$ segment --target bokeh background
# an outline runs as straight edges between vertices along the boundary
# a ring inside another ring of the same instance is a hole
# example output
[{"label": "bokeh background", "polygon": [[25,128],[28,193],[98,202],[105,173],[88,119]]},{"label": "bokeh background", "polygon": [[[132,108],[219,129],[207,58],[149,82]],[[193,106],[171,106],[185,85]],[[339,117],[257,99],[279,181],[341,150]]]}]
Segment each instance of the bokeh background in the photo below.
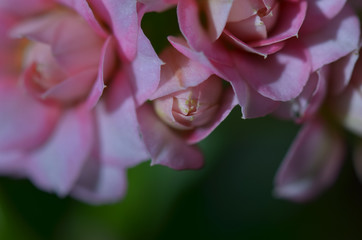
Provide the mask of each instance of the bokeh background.
[{"label": "bokeh background", "polygon": [[[177,171],[161,166],[150,167],[150,161],[128,170],[129,183],[126,197],[118,203],[104,206],[91,206],[70,198],[61,199],[54,195],[40,191],[27,180],[0,178],[0,239],[63,239],[72,240],[85,239],[89,240],[98,239],[108,240],[121,239],[280,239],[362,239],[362,186],[358,181],[353,170],[350,156],[347,156],[340,174],[335,184],[314,201],[301,204],[275,198],[273,194],[273,180],[279,165],[298,131],[300,127],[290,122],[277,120],[271,117],[243,121],[239,108],[235,108],[228,118],[206,139],[200,143],[206,159],[205,167],[197,171]],[[179,34],[174,9],[161,14],[150,13],[145,16],[142,23],[143,29],[159,53],[167,44],[166,36]]]}]

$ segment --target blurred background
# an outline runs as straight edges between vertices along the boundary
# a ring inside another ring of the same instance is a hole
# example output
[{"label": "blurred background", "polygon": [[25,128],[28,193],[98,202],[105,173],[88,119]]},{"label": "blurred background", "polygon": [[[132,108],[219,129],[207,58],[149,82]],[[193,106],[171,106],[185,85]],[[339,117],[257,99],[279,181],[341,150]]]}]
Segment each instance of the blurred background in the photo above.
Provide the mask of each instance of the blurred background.
[{"label": "blurred background", "polygon": [[298,130],[298,126],[271,118],[244,120],[240,119],[240,109],[237,108],[209,137],[200,144],[205,153],[206,163],[204,169],[197,171],[175,171],[162,166],[150,167],[148,161],[128,171],[129,185],[127,196],[116,204],[101,206],[91,206],[69,198],[61,199],[54,195],[39,191],[27,180],[0,179],[0,239],[102,239],[106,240],[119,239],[361,239],[362,205],[362,188],[355,176],[350,159],[346,159],[344,166],[338,179],[334,186],[313,202],[300,204],[290,202],[273,197],[273,179],[281,161]]},{"label": "blurred background", "polygon": [[[123,200],[115,204],[102,206],[93,206],[82,203],[70,198],[61,199],[54,195],[40,191],[27,180],[18,180],[0,177],[0,239],[63,239],[72,240],[85,239],[89,240],[96,239],[108,240],[121,239],[259,239],[362,239],[362,187],[356,177],[352,167],[350,156],[347,157],[336,183],[313,202],[298,204],[275,198],[273,194],[273,180],[277,169],[299,129],[295,124],[274,119],[270,117],[250,120],[241,120],[240,108],[236,108],[226,120],[206,139],[199,144],[204,153],[206,162],[203,170],[193,171],[175,171],[162,166],[150,166],[150,161],[128,170],[129,183],[127,195]],[[145,16],[142,22],[142,27],[159,53],[167,44],[167,35],[178,35],[177,22],[174,9],[161,14],[150,13]]]}]

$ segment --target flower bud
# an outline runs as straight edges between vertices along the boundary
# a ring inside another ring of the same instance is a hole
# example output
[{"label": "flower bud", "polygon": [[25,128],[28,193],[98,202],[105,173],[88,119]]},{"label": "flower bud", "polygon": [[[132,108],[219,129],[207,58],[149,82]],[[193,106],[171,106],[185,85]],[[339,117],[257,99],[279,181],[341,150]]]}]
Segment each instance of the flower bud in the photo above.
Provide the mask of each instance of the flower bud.
[{"label": "flower bud", "polygon": [[222,80],[214,75],[213,75],[197,86],[188,88],[185,90],[179,91],[155,100],[154,105],[156,111],[159,117],[166,123],[172,127],[182,130],[190,130],[197,127],[202,126],[208,123],[212,120],[218,109],[223,87],[222,86]]}]

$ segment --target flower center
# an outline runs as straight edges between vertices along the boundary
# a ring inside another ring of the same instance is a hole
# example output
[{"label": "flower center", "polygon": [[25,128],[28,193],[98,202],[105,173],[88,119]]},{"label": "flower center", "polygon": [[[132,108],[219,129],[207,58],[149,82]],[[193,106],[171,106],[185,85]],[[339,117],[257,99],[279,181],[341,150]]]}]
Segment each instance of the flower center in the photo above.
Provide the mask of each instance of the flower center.
[{"label": "flower center", "polygon": [[279,2],[275,0],[268,2],[268,6],[266,3],[261,3],[258,1],[252,1],[240,0],[238,1],[234,1],[232,8],[229,15],[228,21],[226,27],[232,34],[244,42],[256,41],[266,39],[275,25],[277,21],[279,10]]}]

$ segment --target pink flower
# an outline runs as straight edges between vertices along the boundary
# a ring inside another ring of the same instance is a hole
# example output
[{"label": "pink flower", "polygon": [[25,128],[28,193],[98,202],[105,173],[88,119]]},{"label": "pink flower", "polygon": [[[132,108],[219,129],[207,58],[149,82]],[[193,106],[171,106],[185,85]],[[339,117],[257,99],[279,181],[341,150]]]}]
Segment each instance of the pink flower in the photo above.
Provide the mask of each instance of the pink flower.
[{"label": "pink flower", "polygon": [[138,110],[138,117],[143,138],[146,146],[151,155],[152,160],[152,164],[160,164],[168,166],[175,169],[190,169],[200,168],[203,164],[203,159],[201,154],[197,147],[193,145],[208,136],[229,113],[236,104],[233,92],[230,87],[223,87],[221,79],[197,62],[189,59],[170,46],[161,53],[160,57],[165,63],[161,69],[161,80],[158,88],[152,96],[153,106],[146,104]]},{"label": "pink flower", "polygon": [[307,0],[275,0],[263,1],[259,0],[207,1],[185,0],[178,3],[177,13],[181,30],[188,43],[180,45],[180,40],[172,39],[173,45],[189,57],[201,62],[215,73],[231,83],[241,106],[244,118],[261,116],[274,111],[281,102],[285,102],[295,98],[300,95],[311,74],[324,66],[341,58],[357,48],[359,39],[359,21],[357,17],[345,2],[340,0],[325,0],[321,1]]},{"label": "pink flower", "polygon": [[[136,1],[115,1],[111,0],[99,1],[39,1],[33,1],[35,5],[20,9],[13,1],[1,1],[0,11],[6,11],[11,22],[0,21],[0,42],[6,42],[12,50],[4,55],[14,70],[11,74],[4,73],[7,68],[0,68],[0,173],[30,178],[41,189],[56,193],[60,196],[69,195],[90,203],[100,203],[116,201],[122,197],[126,188],[125,172],[127,168],[147,159],[150,155],[140,136],[136,108],[144,103],[154,91],[159,83],[160,67],[161,63],[148,40],[140,28],[140,19],[143,13],[138,13]],[[7,34],[20,39],[7,38]],[[15,49],[22,49],[19,53]]]}]

